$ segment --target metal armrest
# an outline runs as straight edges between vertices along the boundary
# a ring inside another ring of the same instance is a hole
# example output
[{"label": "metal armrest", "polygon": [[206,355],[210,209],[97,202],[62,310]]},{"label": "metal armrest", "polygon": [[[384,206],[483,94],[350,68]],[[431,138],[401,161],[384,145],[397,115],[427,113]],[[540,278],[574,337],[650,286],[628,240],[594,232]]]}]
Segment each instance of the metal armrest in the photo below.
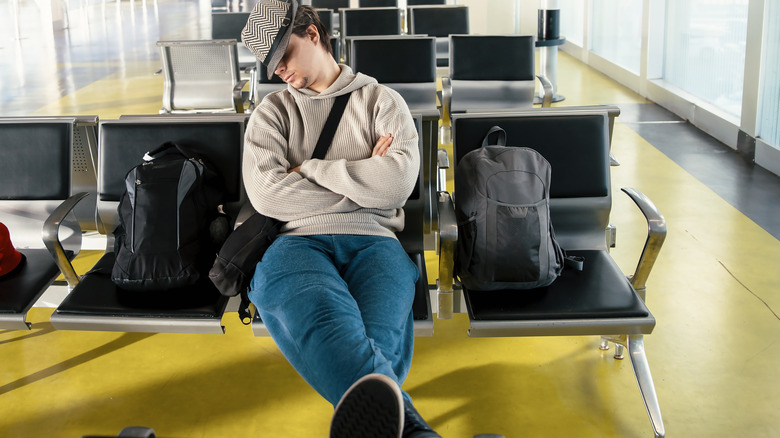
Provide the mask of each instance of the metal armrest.
[{"label": "metal armrest", "polygon": [[450,194],[445,191],[438,191],[438,198],[439,226],[439,245],[438,249],[439,257],[439,273],[437,281],[437,298],[438,308],[437,315],[438,319],[451,319],[453,316],[453,308],[454,261],[455,249],[458,235],[454,206]]},{"label": "metal armrest", "polygon": [[243,80],[239,80],[233,90],[233,98],[234,106],[236,113],[244,113],[244,100],[242,95],[243,91],[242,91],[244,87],[249,80],[245,79],[241,79]]},{"label": "metal armrest", "polygon": [[452,89],[452,84],[449,77],[441,77],[442,85],[441,103],[440,116],[441,120],[440,141],[441,144],[451,144],[451,115]]},{"label": "metal armrest", "polygon": [[249,98],[248,96],[249,107],[250,111],[254,109],[257,102],[255,100],[255,96],[257,85],[257,75],[258,73],[256,65],[245,69],[245,72],[249,73],[250,79],[249,78],[250,83]]},{"label": "metal armrest", "polygon": [[447,190],[446,186],[447,178],[447,169],[449,169],[449,159],[447,151],[445,149],[439,148],[437,152],[437,163],[438,175],[436,185],[437,191],[441,191],[446,192]]},{"label": "metal armrest", "polygon": [[543,107],[550,107],[552,103],[553,95],[554,92],[552,82],[545,76],[541,75],[537,75],[542,87],[543,91],[543,97],[541,105]]},{"label": "metal armrest", "polygon": [[631,278],[631,283],[634,288],[644,300],[646,289],[646,282],[652,268],[656,260],[666,236],[667,227],[665,219],[657,208],[650,199],[640,192],[632,188],[622,188],[622,191],[626,193],[636,204],[640,209],[647,221],[648,225],[648,235],[635,272]]},{"label": "metal armrest", "polygon": [[[79,283],[79,279],[69,259],[66,254],[59,237],[60,226],[64,223],[67,216],[80,201],[90,194],[87,192],[82,192],[71,196],[60,204],[49,216],[44,223],[42,231],[42,236],[43,242],[53,257],[58,267],[68,283],[68,288],[72,289]],[[74,252],[74,257],[80,252],[81,246],[81,229],[77,221],[73,221],[74,229],[78,231],[76,242],[77,247]]]}]

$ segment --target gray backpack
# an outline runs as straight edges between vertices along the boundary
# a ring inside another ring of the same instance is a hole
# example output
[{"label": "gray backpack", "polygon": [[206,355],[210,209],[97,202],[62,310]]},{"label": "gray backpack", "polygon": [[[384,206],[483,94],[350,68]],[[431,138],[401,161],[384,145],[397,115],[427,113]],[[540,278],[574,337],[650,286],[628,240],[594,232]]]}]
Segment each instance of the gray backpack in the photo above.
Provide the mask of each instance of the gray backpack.
[{"label": "gray backpack", "polygon": [[[506,146],[506,132],[495,125],[487,133],[480,148],[467,153],[457,164],[455,176],[455,206],[458,225],[458,238],[455,259],[455,273],[468,290],[529,289],[550,285],[560,274],[564,264],[564,252],[556,242],[550,217],[549,202],[551,166],[541,154],[530,148]],[[489,145],[489,136],[498,132],[497,145]]]}]

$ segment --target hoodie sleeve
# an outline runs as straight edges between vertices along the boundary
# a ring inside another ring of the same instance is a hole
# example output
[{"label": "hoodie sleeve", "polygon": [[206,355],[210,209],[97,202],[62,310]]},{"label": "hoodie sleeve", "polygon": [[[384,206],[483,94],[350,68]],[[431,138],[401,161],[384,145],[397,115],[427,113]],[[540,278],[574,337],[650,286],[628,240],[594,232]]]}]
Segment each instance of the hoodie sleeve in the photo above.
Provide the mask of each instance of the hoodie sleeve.
[{"label": "hoodie sleeve", "polygon": [[413,190],[417,180],[420,167],[419,147],[417,131],[406,103],[398,93],[384,86],[375,85],[378,94],[372,115],[373,119],[374,139],[389,133],[395,137],[385,157],[374,157],[358,160],[337,159],[333,160],[306,160],[301,167],[301,176],[333,192],[344,196],[361,207],[367,208],[388,209],[402,207]]},{"label": "hoodie sleeve", "polygon": [[284,101],[267,97],[255,110],[247,127],[243,155],[242,173],[247,194],[255,210],[265,215],[287,222],[319,214],[347,212],[357,210],[359,206],[345,196],[323,187],[303,177],[297,173],[287,173],[287,169],[292,167],[286,158],[288,143],[287,137],[289,125],[284,114],[279,108],[284,106]]}]

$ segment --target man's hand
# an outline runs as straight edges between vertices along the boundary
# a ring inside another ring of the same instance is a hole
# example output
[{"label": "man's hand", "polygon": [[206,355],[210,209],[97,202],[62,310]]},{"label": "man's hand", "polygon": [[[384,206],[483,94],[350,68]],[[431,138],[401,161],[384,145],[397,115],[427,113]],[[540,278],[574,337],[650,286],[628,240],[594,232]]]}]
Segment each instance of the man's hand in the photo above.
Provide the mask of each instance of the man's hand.
[{"label": "man's hand", "polygon": [[372,153],[372,157],[374,156],[378,156],[382,157],[386,154],[390,147],[392,143],[393,139],[392,135],[389,133],[379,138],[376,144],[373,149]]}]

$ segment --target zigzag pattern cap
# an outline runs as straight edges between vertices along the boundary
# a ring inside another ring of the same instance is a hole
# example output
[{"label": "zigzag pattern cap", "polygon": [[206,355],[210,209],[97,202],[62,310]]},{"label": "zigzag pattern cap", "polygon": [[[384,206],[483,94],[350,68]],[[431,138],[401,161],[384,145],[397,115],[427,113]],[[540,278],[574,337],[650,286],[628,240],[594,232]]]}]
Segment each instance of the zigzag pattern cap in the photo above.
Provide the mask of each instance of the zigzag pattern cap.
[{"label": "zigzag pattern cap", "polygon": [[292,30],[292,25],[297,9],[297,0],[260,0],[250,14],[246,25],[241,33],[242,40],[246,47],[266,66],[268,79],[271,79],[278,64],[286,52]]}]

